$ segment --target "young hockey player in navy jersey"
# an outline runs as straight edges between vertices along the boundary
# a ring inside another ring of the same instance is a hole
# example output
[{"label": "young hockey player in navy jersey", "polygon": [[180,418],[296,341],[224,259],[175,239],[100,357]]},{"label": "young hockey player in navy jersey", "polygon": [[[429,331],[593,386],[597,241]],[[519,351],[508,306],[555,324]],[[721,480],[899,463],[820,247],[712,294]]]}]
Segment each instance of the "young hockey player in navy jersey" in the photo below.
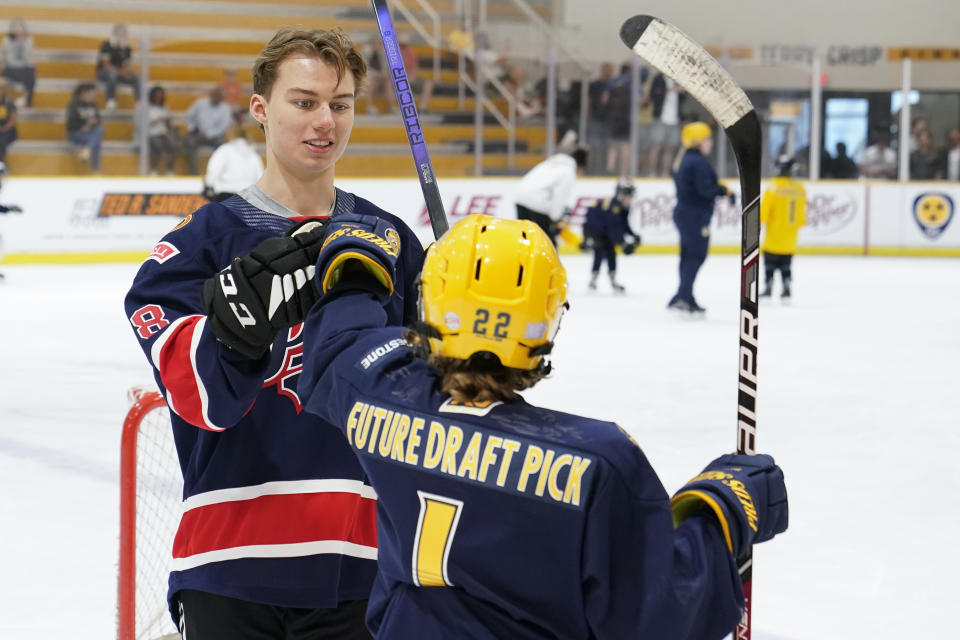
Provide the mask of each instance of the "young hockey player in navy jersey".
[{"label": "young hockey player in navy jersey", "polygon": [[368,622],[376,638],[511,640],[558,638],[706,640],[726,636],[738,620],[744,597],[733,557],[787,529],[787,501],[782,472],[769,456],[722,455],[670,499],[638,445],[617,425],[527,404],[516,392],[537,384],[550,370],[549,355],[566,303],[566,273],[548,236],[533,222],[472,215],[455,225],[428,250],[420,281],[420,320],[409,332],[392,321],[385,307],[399,282],[392,277],[401,240],[388,221],[369,216],[335,217],[327,226],[314,277],[321,297],[304,323],[304,367],[298,387],[306,411],[338,427],[359,458],[378,496],[378,573],[369,603]]},{"label": "young hockey player in navy jersey", "polygon": [[315,414],[305,413],[296,387],[303,360],[302,321],[316,298],[311,279],[321,240],[304,225],[296,236],[290,233],[301,218],[334,219],[347,212],[373,214],[390,221],[404,244],[397,261],[396,290],[376,311],[398,325],[416,318],[415,282],[423,252],[414,234],[398,219],[356,195],[334,188],[334,165],[346,149],[353,123],[356,94],[365,80],[366,66],[343,31],[281,29],[264,48],[254,65],[250,113],[265,129],[267,155],[266,169],[259,181],[224,202],[204,205],[161,239],[141,268],[125,300],[126,313],[169,406],[184,482],[184,509],[174,543],[168,602],[185,638],[193,640],[221,639],[370,638],[363,619],[376,567],[375,495],[345,438]]},{"label": "young hockey player in navy jersey", "polygon": [[639,241],[639,235],[633,232],[630,227],[628,218],[635,188],[628,179],[620,179],[613,198],[601,200],[587,210],[583,227],[585,245],[593,249],[594,253],[589,288],[595,291],[601,267],[606,261],[611,285],[616,293],[624,293],[625,287],[616,280],[617,263],[616,248],[621,245],[626,254],[633,253]]}]

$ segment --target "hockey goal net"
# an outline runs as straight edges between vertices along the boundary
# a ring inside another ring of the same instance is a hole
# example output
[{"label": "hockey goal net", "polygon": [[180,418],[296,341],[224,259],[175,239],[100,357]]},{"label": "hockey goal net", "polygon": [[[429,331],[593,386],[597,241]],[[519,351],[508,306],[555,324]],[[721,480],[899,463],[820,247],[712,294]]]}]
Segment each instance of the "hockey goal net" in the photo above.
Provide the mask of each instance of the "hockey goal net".
[{"label": "hockey goal net", "polygon": [[131,405],[124,422],[121,440],[120,549],[118,580],[118,640],[156,640],[180,637],[168,613],[166,598],[169,569],[174,537],[180,518],[182,494],[182,478],[175,447],[166,403],[159,392],[142,388],[133,388],[127,392]]}]

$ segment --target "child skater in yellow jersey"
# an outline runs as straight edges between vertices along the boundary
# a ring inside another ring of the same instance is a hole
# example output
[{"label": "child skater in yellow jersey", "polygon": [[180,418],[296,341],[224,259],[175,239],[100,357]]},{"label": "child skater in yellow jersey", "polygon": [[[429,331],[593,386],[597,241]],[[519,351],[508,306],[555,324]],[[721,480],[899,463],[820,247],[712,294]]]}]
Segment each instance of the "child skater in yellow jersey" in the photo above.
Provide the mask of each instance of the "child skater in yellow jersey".
[{"label": "child skater in yellow jersey", "polygon": [[790,300],[792,275],[791,270],[792,257],[796,251],[798,229],[805,224],[807,200],[803,185],[791,176],[795,160],[788,156],[781,156],[777,161],[778,176],[772,179],[770,187],[765,191],[761,200],[761,224],[765,226],[766,231],[761,249],[763,254],[765,275],[765,287],[760,297],[771,297],[775,273],[780,270],[782,286],[781,299]]}]

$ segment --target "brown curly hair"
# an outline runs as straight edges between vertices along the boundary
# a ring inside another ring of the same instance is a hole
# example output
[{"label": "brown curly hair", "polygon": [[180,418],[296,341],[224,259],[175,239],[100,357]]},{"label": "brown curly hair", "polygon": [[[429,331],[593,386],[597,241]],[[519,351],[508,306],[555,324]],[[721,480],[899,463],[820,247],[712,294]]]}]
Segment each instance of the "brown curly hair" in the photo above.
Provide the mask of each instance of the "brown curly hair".
[{"label": "brown curly hair", "polygon": [[426,360],[429,365],[436,371],[441,382],[441,389],[459,403],[474,402],[482,403],[508,400],[517,397],[517,392],[532,387],[549,374],[551,366],[542,359],[540,366],[531,370],[512,368],[503,366],[495,355],[487,352],[477,352],[467,360],[441,356],[430,352],[428,337],[415,328],[407,331],[404,337],[412,346],[415,353]]}]

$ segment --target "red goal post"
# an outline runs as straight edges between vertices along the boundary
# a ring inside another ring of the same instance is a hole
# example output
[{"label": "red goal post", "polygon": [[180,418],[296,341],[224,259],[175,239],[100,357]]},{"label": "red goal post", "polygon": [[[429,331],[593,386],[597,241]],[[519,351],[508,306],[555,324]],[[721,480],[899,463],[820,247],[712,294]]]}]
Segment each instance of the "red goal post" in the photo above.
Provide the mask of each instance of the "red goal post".
[{"label": "red goal post", "polygon": [[182,478],[165,400],[158,391],[136,387],[128,390],[128,399],[131,403],[123,427],[121,439],[120,520],[120,551],[118,577],[118,640],[156,640],[180,637],[170,618],[166,601],[167,585],[173,540],[180,518],[182,498]]}]

